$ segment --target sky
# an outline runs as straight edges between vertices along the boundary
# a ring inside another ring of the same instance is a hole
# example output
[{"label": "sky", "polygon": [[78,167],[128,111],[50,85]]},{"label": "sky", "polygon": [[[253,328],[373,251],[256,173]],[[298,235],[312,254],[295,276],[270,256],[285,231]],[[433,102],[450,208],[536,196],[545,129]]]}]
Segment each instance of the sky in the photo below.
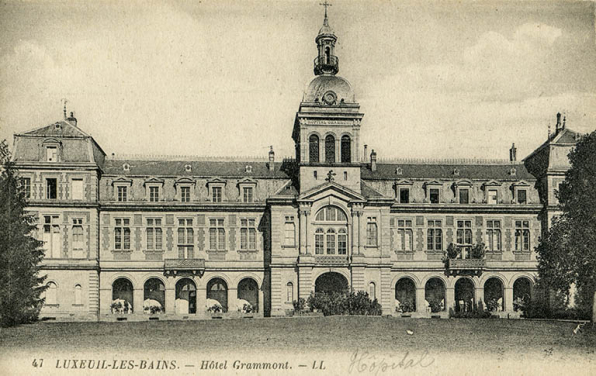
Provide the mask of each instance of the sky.
[{"label": "sky", "polygon": [[[265,157],[271,144],[279,157],[293,156],[292,126],[305,88],[314,77],[312,69],[316,51],[315,38],[324,18],[320,1],[54,1],[0,1],[0,138],[12,141],[13,135],[53,123],[63,117],[63,99],[67,99],[67,110],[75,112],[80,128],[94,137],[107,154],[133,154]],[[330,1],[329,21],[338,38],[335,52],[340,62],[340,75],[351,83],[364,116],[360,144],[376,150],[379,158],[473,158],[506,159],[513,141],[522,159],[546,140],[549,124],[553,130],[557,111],[565,114],[568,128],[584,133],[596,130],[596,69],[595,5],[587,1],[465,2]]]}]

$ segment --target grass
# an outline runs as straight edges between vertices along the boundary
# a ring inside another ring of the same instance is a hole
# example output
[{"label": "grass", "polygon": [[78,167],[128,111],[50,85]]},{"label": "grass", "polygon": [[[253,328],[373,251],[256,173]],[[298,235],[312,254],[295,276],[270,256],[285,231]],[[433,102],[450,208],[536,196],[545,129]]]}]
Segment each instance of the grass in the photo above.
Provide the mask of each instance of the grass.
[{"label": "grass", "polygon": [[462,354],[513,354],[522,348],[528,352],[560,351],[581,356],[593,356],[596,345],[596,329],[588,323],[579,334],[572,334],[576,324],[567,322],[533,321],[528,320],[466,319],[437,320],[336,316],[337,317],[186,321],[131,322],[105,323],[39,323],[12,328],[0,329],[0,352],[11,351],[59,351],[63,352],[104,350],[108,348],[133,351],[147,351],[158,347],[174,351],[210,350],[215,351],[237,351],[248,347],[254,350],[291,351],[297,348],[312,351],[349,351],[355,348],[365,348],[372,351],[382,351],[388,349],[443,351]]}]

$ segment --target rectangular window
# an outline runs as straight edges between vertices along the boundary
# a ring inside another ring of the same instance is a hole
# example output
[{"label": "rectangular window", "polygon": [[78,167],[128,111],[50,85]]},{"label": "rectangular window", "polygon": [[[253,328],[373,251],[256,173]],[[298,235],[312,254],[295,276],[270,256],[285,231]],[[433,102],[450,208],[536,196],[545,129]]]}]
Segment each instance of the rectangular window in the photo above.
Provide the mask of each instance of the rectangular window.
[{"label": "rectangular window", "polygon": [[498,191],[494,189],[490,189],[492,190],[488,190],[487,199],[487,203],[491,205],[493,205],[497,204],[498,196]]},{"label": "rectangular window", "polygon": [[82,200],[83,198],[83,180],[81,179],[72,179],[71,183],[72,195],[72,199],[75,200]]},{"label": "rectangular window", "polygon": [[213,187],[212,190],[212,202],[217,203],[223,202],[222,201],[222,187]]},{"label": "rectangular window", "polygon": [[469,202],[469,189],[459,189],[459,203],[462,204],[468,204]]},{"label": "rectangular window", "polygon": [[44,216],[43,239],[42,239],[44,243],[43,247],[45,252],[45,256],[51,258],[61,258],[61,230],[59,222],[59,215],[48,215]]},{"label": "rectangular window", "polygon": [[496,220],[488,220],[487,223],[487,249],[490,251],[501,251],[501,225],[500,221]]},{"label": "rectangular window", "polygon": [[294,216],[286,216],[285,218],[284,231],[284,246],[291,247],[295,247],[296,244],[295,239],[295,229]]},{"label": "rectangular window", "polygon": [[530,251],[530,236],[529,221],[521,221],[515,221],[515,251]]},{"label": "rectangular window", "polygon": [[241,249],[245,250],[247,249],[252,250],[256,249],[256,224],[255,219],[241,219]]},{"label": "rectangular window", "polygon": [[56,162],[58,161],[57,154],[57,147],[55,146],[48,146],[46,149],[46,161],[51,162]]},{"label": "rectangular window", "polygon": [[127,187],[125,186],[118,186],[117,189],[117,201],[120,202],[126,202],[127,200]]},{"label": "rectangular window", "polygon": [[376,219],[376,217],[368,217],[367,220],[367,245],[370,246],[377,246],[377,237],[378,229]]},{"label": "rectangular window", "polygon": [[253,187],[244,187],[243,190],[243,202],[246,203],[252,203],[253,201]]},{"label": "rectangular window", "polygon": [[190,202],[191,200],[190,195],[190,191],[191,191],[190,187],[181,187],[180,193],[181,197],[181,202]]},{"label": "rectangular window", "polygon": [[209,230],[210,242],[210,249],[215,250],[225,250],[225,236],[224,219],[210,219],[210,226]]},{"label": "rectangular window", "polygon": [[336,246],[336,237],[335,230],[333,229],[329,229],[328,228],[326,238],[327,236],[327,242],[326,246],[327,254],[331,255],[335,254]]},{"label": "rectangular window", "polygon": [[413,237],[412,220],[397,220],[396,238],[395,242],[397,251],[413,251]]},{"label": "rectangular window", "polygon": [[427,228],[427,250],[432,251],[442,250],[442,220],[429,220]]},{"label": "rectangular window", "polygon": [[126,218],[118,218],[114,220],[116,224],[115,231],[115,249],[120,250],[130,250],[130,219]]},{"label": "rectangular window", "polygon": [[338,254],[341,255],[346,255],[347,253],[347,234],[345,229],[340,229],[338,235]]},{"label": "rectangular window", "polygon": [[162,236],[161,219],[159,218],[148,218],[147,221],[147,226],[146,230],[147,238],[147,249],[151,250],[155,249],[156,250],[162,250],[162,240],[163,240]]},{"label": "rectangular window", "polygon": [[78,218],[73,219],[72,236],[72,245],[73,251],[72,258],[84,258],[84,254],[83,250],[84,244],[83,232],[82,219]]},{"label": "rectangular window", "polygon": [[46,198],[49,199],[56,199],[57,197],[57,179],[55,178],[47,178],[46,181]]},{"label": "rectangular window", "polygon": [[472,244],[472,237],[471,220],[458,220],[457,223],[457,244],[461,251],[460,256],[462,258],[469,258]]},{"label": "rectangular window", "polygon": [[409,203],[409,192],[410,192],[409,188],[400,188],[399,191],[399,202],[402,203]]},{"label": "rectangular window", "polygon": [[429,198],[431,203],[439,203],[440,197],[440,190],[436,188],[434,188],[429,190]]},{"label": "rectangular window", "polygon": [[30,198],[31,196],[31,179],[29,178],[22,178],[21,181],[21,187],[22,187],[25,198]]},{"label": "rectangular window", "polygon": [[193,219],[178,219],[178,245],[179,259],[194,259],[194,240]]},{"label": "rectangular window", "polygon": [[159,200],[159,187],[149,187],[150,191],[149,192],[149,201],[152,202],[158,202]]},{"label": "rectangular window", "polygon": [[527,191],[524,189],[519,189],[517,192],[517,202],[520,204],[526,204],[527,202]]}]

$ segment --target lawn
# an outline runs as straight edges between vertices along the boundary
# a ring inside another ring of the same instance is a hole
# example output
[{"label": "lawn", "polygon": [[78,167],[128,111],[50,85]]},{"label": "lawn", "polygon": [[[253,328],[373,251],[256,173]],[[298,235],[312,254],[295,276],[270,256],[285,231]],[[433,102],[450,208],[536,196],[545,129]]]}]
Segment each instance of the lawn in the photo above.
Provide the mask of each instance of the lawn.
[{"label": "lawn", "polygon": [[171,351],[190,352],[199,349],[203,351],[235,351],[243,349],[281,351],[293,351],[297,348],[308,351],[350,351],[356,348],[363,348],[372,351],[383,351],[389,349],[423,350],[464,354],[514,354],[520,351],[538,353],[552,350],[592,357],[596,348],[596,330],[588,323],[579,334],[573,334],[576,324],[567,322],[491,319],[480,320],[476,319],[400,319],[381,317],[364,317],[334,316],[336,317],[181,321],[123,322],[109,323],[59,323],[45,322],[0,330],[0,352],[21,351],[58,351],[63,352],[104,350],[108,348],[117,348],[123,351],[148,351],[156,348],[156,344]]}]

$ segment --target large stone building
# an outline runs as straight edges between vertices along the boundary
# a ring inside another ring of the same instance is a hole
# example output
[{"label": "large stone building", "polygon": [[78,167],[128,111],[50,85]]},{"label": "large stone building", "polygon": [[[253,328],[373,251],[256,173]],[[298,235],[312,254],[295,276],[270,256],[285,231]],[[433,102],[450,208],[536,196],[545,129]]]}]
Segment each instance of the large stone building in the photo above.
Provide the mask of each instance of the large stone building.
[{"label": "large stone building", "polygon": [[[237,315],[247,300],[256,310],[256,315],[283,315],[293,308],[292,301],[309,296],[312,291],[363,290],[382,304],[384,315],[412,311],[415,317],[446,316],[450,308],[464,311],[480,300],[502,314],[515,315],[514,300],[531,298],[536,274],[536,254],[533,250],[557,208],[555,192],[568,166],[567,154],[578,138],[558,117],[556,132],[522,163],[516,161],[516,148],[512,147],[509,160],[499,162],[415,161],[378,162],[376,152],[361,152],[360,129],[364,117],[350,83],[337,75],[340,61],[333,51],[337,39],[326,17],[316,39],[318,55],[313,62],[315,75],[300,103],[291,134],[296,146],[296,159],[276,160],[273,149],[265,160],[218,160],[183,158],[110,158],[72,115],[36,130],[15,135],[13,154],[30,200],[30,210],[39,216],[38,238],[45,242],[46,255],[42,266],[49,286],[41,316],[59,319],[90,320],[192,318],[206,317],[205,308],[217,300],[229,316]],[[474,244],[486,244],[485,256],[474,254]],[[455,246],[456,258],[445,260],[446,250]]]}]

